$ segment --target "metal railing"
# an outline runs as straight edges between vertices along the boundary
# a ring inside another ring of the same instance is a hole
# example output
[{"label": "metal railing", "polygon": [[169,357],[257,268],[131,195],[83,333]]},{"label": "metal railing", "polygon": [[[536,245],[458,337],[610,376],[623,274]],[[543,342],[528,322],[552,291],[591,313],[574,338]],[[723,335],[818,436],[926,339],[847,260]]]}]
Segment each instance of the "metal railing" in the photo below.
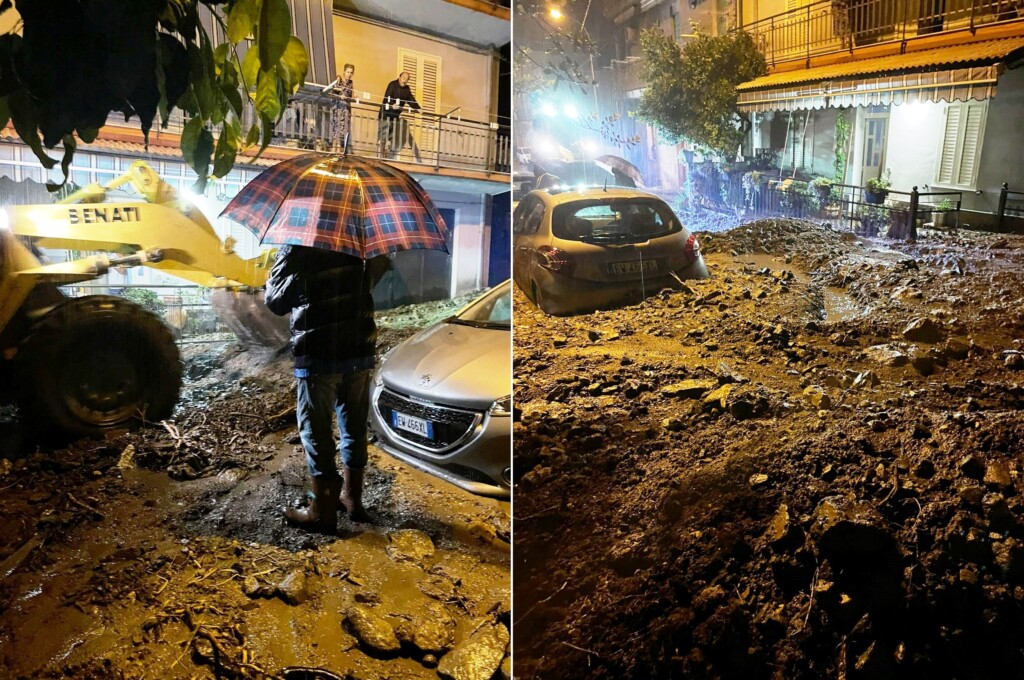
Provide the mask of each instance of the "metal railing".
[{"label": "metal railing", "polygon": [[1001,187],[997,213],[997,230],[1001,231],[1003,230],[1006,217],[1011,217],[1024,218],[1024,192],[1010,190],[1008,183],[1004,182]]},{"label": "metal railing", "polygon": [[[381,135],[380,105],[362,102],[350,104],[350,131],[348,141],[349,152],[366,157],[399,160],[434,167],[509,173],[511,168],[511,135],[507,126],[462,119],[456,115],[457,110],[444,114],[421,112],[403,114],[400,125],[385,126],[385,132]],[[274,130],[272,144],[314,150],[332,150],[332,118],[338,114],[337,100],[332,95],[313,92],[300,92],[290,102]],[[187,119],[179,109],[171,114],[166,130],[181,132]],[[243,129],[247,130],[254,122],[253,112],[247,107],[242,120]],[[108,125],[126,125],[123,117],[108,118]],[[413,144],[398,144],[409,139]],[[127,125],[137,125],[137,121],[130,121]]]},{"label": "metal railing", "polygon": [[887,190],[874,196],[863,187],[843,184],[832,186],[833,192],[829,197],[833,215],[844,225],[858,235],[870,237],[881,236],[900,239],[917,238],[919,227],[929,226],[938,229],[955,229],[959,227],[962,202],[962,192],[952,191],[920,192],[916,186],[909,192],[893,190]]},{"label": "metal railing", "polygon": [[907,41],[916,37],[949,31],[967,29],[973,33],[979,26],[1024,18],[1024,6],[1017,0],[819,0],[806,6],[761,19],[742,27],[752,35],[770,64],[846,50],[851,51],[858,47],[888,42],[899,42],[904,49]]}]

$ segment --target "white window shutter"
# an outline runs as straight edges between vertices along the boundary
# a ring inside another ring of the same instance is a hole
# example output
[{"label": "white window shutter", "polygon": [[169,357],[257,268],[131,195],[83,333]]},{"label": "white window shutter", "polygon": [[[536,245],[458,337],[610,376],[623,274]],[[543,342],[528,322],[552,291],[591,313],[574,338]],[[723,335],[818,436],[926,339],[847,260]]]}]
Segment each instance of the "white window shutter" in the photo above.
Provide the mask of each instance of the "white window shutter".
[{"label": "white window shutter", "polygon": [[983,103],[969,103],[965,105],[966,113],[964,124],[964,132],[958,178],[956,184],[973,187],[977,173],[982,131],[985,118],[985,107]]},{"label": "white window shutter", "polygon": [[961,108],[957,103],[946,106],[945,114],[946,118],[937,175],[937,184],[952,184],[954,180],[954,175],[956,164],[961,115]]}]

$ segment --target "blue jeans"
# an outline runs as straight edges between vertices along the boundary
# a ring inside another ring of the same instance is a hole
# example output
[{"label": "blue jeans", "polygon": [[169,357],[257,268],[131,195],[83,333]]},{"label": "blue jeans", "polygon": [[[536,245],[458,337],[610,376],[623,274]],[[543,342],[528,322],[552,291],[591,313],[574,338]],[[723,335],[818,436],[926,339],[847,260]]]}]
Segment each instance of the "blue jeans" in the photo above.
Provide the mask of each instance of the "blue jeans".
[{"label": "blue jeans", "polygon": [[[335,452],[336,448],[340,452],[344,465],[354,468],[365,468],[367,461],[367,424],[370,402],[369,388],[372,369],[344,374],[315,375],[297,379],[297,415],[300,437],[306,453],[308,469],[312,477],[322,477],[329,480],[339,478]],[[341,440],[335,445],[332,420],[332,413],[336,418]]]}]

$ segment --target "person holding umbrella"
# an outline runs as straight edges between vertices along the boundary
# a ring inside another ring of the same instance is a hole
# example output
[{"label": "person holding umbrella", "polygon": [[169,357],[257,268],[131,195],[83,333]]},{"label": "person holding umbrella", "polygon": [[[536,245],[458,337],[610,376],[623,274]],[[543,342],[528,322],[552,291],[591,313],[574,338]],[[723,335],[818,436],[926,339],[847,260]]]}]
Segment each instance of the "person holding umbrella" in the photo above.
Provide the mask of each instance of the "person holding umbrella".
[{"label": "person holding umbrella", "polygon": [[[281,244],[266,285],[265,304],[278,315],[290,314],[291,339],[297,383],[297,421],[313,489],[312,502],[305,508],[286,508],[286,520],[306,530],[334,534],[337,527],[337,513],[341,505],[353,521],[362,522],[369,519],[361,501],[367,458],[367,424],[370,382],[377,349],[372,290],[390,266],[389,254],[403,250],[428,249],[448,252],[449,231],[432,201],[415,179],[388,164],[352,156],[312,154],[295,157],[269,168],[244,187],[220,214],[252,229],[262,243]],[[338,423],[341,440],[335,445],[332,418]],[[340,450],[344,474],[338,470],[336,458]]]}]

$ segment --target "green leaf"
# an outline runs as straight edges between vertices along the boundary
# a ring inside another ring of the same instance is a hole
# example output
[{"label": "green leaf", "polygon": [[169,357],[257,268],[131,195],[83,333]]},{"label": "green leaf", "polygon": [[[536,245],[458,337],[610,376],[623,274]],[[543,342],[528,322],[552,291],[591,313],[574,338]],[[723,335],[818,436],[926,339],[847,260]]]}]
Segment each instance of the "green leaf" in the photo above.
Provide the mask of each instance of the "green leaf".
[{"label": "green leaf", "polygon": [[243,104],[241,94],[238,88],[227,83],[221,83],[221,90],[226,100],[230,105],[236,116],[242,116]]},{"label": "green leaf", "polygon": [[256,109],[260,114],[274,121],[280,116],[282,109],[281,100],[279,96],[277,70],[276,66],[268,71],[264,70],[260,72],[257,87],[255,105]]},{"label": "green leaf", "polygon": [[67,182],[70,165],[77,148],[77,143],[73,134],[66,134],[63,139],[63,143],[64,153],[61,162],[61,168],[63,175],[63,180],[62,185]]},{"label": "green leaf", "polygon": [[79,137],[84,143],[89,144],[93,142],[98,135],[99,129],[97,128],[80,128],[76,130]]},{"label": "green leaf", "polygon": [[245,86],[250,90],[255,88],[258,76],[261,66],[258,50],[251,47],[246,53],[241,64],[241,75]]},{"label": "green leaf", "polygon": [[27,91],[23,88],[14,91],[8,95],[7,100],[10,116],[16,131],[22,141],[30,147],[45,169],[51,169],[56,165],[57,161],[47,155],[43,149],[38,130],[36,114],[30,97]]},{"label": "green leaf", "polygon": [[236,44],[247,38],[252,32],[260,13],[258,0],[236,0],[227,18],[227,35],[232,44]]},{"label": "green leaf", "polygon": [[261,115],[262,139],[260,148],[256,156],[257,159],[270,144],[273,138],[274,126],[274,120]]},{"label": "green leaf", "polygon": [[234,164],[237,152],[237,141],[234,130],[230,124],[226,122],[217,141],[216,151],[214,157],[214,165],[212,173],[213,177],[223,177],[231,170]]},{"label": "green leaf", "polygon": [[196,171],[198,178],[194,185],[197,191],[201,192],[205,190],[209,171],[209,167],[214,151],[214,139],[212,134],[209,130],[202,128],[199,134],[193,157],[192,167]]},{"label": "green leaf", "polygon": [[216,47],[213,52],[213,59],[214,63],[217,68],[217,75],[220,75],[229,57],[229,51],[231,47],[229,43],[222,43]]},{"label": "green leaf", "polygon": [[270,64],[277,64],[287,47],[291,33],[291,18],[287,0],[263,0],[260,12],[257,40],[260,62],[265,65]]},{"label": "green leaf", "polygon": [[184,160],[194,167],[194,159],[199,140],[200,135],[203,130],[203,120],[198,117],[192,117],[186,124],[183,130],[181,140],[181,149]]},{"label": "green leaf", "polygon": [[305,81],[305,77],[308,71],[309,59],[305,48],[301,40],[292,36],[284,53],[279,62],[279,71],[289,94],[294,94]]},{"label": "green leaf", "polygon": [[245,147],[251,147],[258,143],[260,139],[260,126],[258,122],[250,127],[245,140]]}]

